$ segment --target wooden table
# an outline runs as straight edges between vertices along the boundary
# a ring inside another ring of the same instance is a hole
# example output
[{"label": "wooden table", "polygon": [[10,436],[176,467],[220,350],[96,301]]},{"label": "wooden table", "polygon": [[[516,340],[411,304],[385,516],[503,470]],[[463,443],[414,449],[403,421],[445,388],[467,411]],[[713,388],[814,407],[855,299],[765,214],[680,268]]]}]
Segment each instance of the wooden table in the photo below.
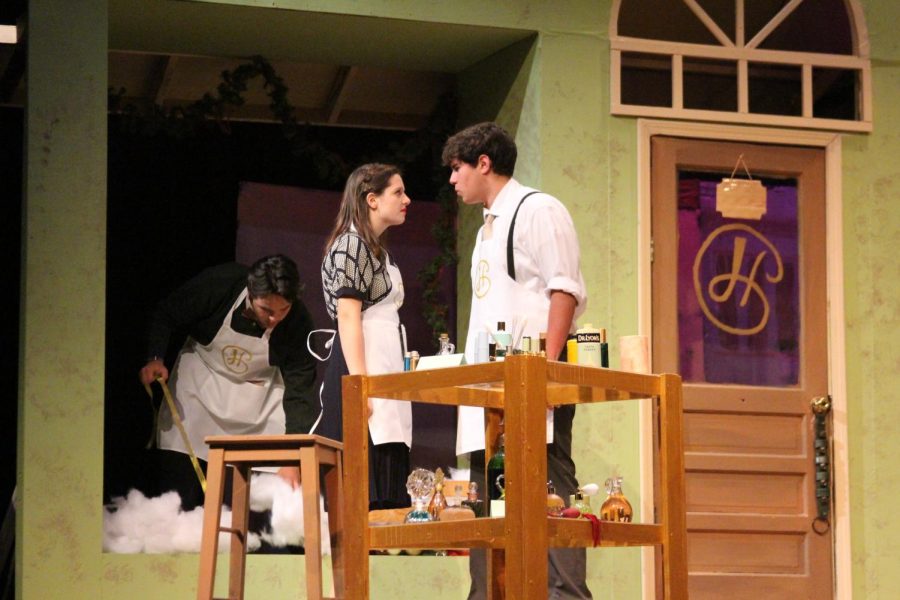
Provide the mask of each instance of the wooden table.
[{"label": "wooden table", "polygon": [[[369,549],[374,548],[443,548],[480,547],[488,549],[489,598],[502,598],[497,573],[505,562],[505,597],[520,600],[546,599],[547,572],[546,547],[592,547],[591,525],[589,521],[546,517],[546,495],[533,491],[546,489],[546,409],[550,406],[652,398],[657,402],[659,418],[658,445],[657,523],[645,524],[603,522],[601,546],[656,546],[661,549],[662,587],[666,599],[687,599],[687,583],[681,380],[676,374],[644,375],[552,362],[538,356],[509,356],[504,362],[377,376],[356,375],[343,377],[345,509],[344,554],[346,597],[358,600],[369,599]],[[504,420],[506,516],[463,521],[374,526],[368,524],[368,434],[366,400],[369,396],[448,405],[472,405],[486,408],[486,440],[495,440],[501,415]]]}]

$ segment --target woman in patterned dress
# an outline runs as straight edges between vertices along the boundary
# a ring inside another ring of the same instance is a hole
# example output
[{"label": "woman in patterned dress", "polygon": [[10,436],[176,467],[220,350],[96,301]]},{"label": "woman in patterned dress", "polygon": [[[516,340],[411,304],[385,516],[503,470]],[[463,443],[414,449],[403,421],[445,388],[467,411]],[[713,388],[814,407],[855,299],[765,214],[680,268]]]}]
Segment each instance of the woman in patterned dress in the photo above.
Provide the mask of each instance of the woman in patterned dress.
[{"label": "woman in patterned dress", "polygon": [[[322,266],[323,290],[327,309],[337,331],[327,366],[321,394],[323,414],[315,433],[342,441],[342,414],[341,377],[346,374],[377,374],[402,371],[404,351],[398,310],[403,301],[403,284],[399,269],[381,241],[386,228],[404,223],[409,202],[399,169],[395,166],[375,163],[360,166],[348,178],[334,229],[327,244]],[[369,462],[370,510],[410,506],[405,484],[409,471],[409,448],[413,437],[410,402],[373,398],[369,402]]]}]

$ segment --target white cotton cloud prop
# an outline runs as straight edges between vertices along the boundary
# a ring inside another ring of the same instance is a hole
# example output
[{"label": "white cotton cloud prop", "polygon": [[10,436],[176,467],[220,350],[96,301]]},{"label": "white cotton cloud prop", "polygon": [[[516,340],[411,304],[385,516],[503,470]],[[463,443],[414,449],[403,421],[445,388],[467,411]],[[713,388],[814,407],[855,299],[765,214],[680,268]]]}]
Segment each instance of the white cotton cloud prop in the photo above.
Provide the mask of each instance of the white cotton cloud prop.
[{"label": "white cotton cloud prop", "polygon": [[[250,506],[252,511],[261,512],[271,509],[271,530],[260,534],[262,539],[274,546],[281,547],[288,545],[304,545],[303,499],[300,488],[294,489],[279,476],[268,473],[254,474],[251,484],[251,495]],[[322,533],[322,554],[327,555],[331,553],[327,519],[322,498],[320,495],[320,525]]]},{"label": "white cotton cloud prop", "polygon": [[[199,552],[202,528],[203,512],[201,507],[187,512],[181,511],[180,498],[176,492],[168,492],[158,497],[148,498],[136,490],[131,490],[126,498],[116,497],[104,512],[104,527],[103,546],[105,551],[117,553],[152,553]],[[219,551],[227,551],[231,539],[228,534],[220,533],[219,538]],[[258,535],[248,534],[248,548],[252,550],[261,547]],[[222,513],[220,522],[224,527],[231,524],[231,512],[226,507]]]},{"label": "white cotton cloud prop", "polygon": [[[131,490],[125,498],[116,497],[104,512],[104,528],[103,545],[104,551],[115,553],[199,553],[202,533],[203,506],[187,512],[181,511],[180,498],[176,492],[169,492],[158,497],[148,498],[136,490]],[[248,532],[248,551],[260,549],[262,539],[274,546],[303,545],[304,538],[302,497],[299,489],[295,490],[277,475],[263,473],[252,475],[250,509],[256,512],[271,510],[271,529],[260,533]],[[330,554],[327,517],[320,497],[323,554]],[[229,551],[230,534],[220,533],[218,543],[220,552]],[[231,523],[231,511],[225,506],[219,523],[227,528]]]}]

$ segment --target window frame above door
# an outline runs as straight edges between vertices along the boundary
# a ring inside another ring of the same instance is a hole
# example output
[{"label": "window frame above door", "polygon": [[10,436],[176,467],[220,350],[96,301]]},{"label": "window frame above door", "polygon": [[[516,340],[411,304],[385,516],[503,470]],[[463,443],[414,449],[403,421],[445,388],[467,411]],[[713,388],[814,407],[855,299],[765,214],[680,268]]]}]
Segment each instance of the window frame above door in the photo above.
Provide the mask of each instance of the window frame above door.
[{"label": "window frame above door", "polygon": [[[743,26],[737,26],[736,40],[730,40],[694,0],[683,0],[717,39],[720,45],[688,43],[623,36],[618,33],[618,17],[623,4],[638,0],[614,0],[610,15],[609,29],[610,47],[610,112],[614,115],[688,120],[853,132],[871,132],[873,128],[872,78],[868,36],[862,9],[857,0],[845,0],[849,22],[853,35],[853,54],[836,54],[760,49],[759,44],[802,0],[793,0],[758,34],[752,40],[744,40]],[[737,72],[737,111],[684,108],[684,67],[685,59],[695,59],[734,62]],[[800,68],[802,107],[800,116],[779,115],[750,112],[750,69],[756,63]],[[671,101],[669,106],[652,106],[623,103],[622,98],[622,80],[623,54],[636,53],[658,56],[671,61]],[[838,69],[857,73],[857,119],[822,118],[813,116],[814,74],[815,69]],[[738,15],[742,14],[746,0],[734,0]]]}]

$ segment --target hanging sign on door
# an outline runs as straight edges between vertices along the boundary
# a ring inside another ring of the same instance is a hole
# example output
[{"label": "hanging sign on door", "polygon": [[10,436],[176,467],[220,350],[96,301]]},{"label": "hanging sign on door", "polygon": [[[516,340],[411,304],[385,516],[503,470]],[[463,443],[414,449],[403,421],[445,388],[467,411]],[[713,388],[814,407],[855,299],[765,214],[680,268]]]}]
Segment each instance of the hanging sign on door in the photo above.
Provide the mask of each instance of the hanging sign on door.
[{"label": "hanging sign on door", "polygon": [[[753,179],[741,153],[730,178],[725,178],[716,186],[716,210],[721,213],[723,217],[730,218],[760,220],[767,210],[766,195],[766,190],[760,181]],[[734,176],[739,165],[743,165],[749,179],[736,179]]]}]

